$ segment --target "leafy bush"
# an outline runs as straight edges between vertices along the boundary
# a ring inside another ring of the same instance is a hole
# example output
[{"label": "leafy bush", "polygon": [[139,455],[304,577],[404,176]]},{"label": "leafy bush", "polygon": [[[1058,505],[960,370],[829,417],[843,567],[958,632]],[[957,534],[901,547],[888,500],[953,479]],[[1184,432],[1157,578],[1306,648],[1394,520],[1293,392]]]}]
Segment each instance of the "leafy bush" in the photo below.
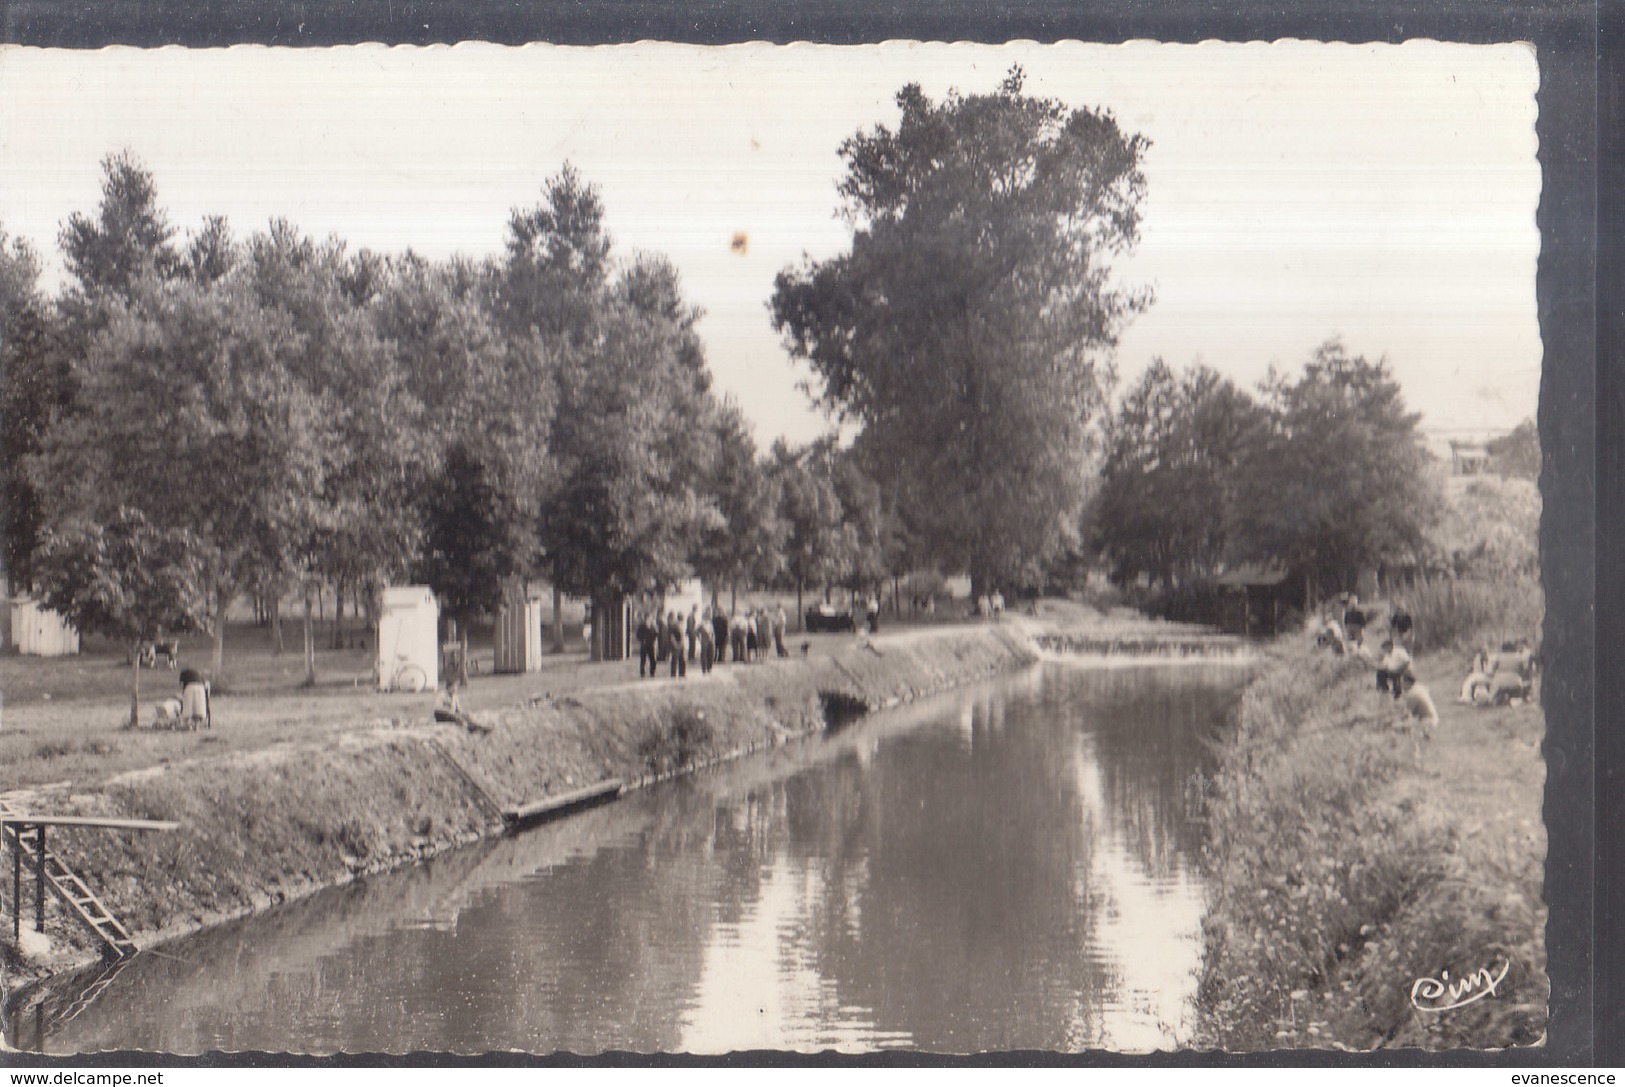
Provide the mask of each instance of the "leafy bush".
[{"label": "leafy bush", "polygon": [[638,753],[650,773],[659,774],[674,771],[693,764],[708,752],[714,740],[714,730],[706,720],[703,711],[685,706],[672,709],[668,718],[656,720],[638,743]]},{"label": "leafy bush", "polygon": [[1494,581],[1450,579],[1419,585],[1403,592],[1402,601],[1415,622],[1413,652],[1467,650],[1481,643],[1490,643],[1493,649],[1505,641],[1528,637],[1533,645],[1539,642],[1545,600],[1539,583],[1530,577],[1511,577]]},{"label": "leafy bush", "polygon": [[1538,489],[1532,480],[1480,476],[1468,478],[1454,477],[1444,480],[1441,514],[1429,530],[1424,545],[1429,567],[1466,579],[1537,578],[1539,562],[1538,536],[1541,502]]},{"label": "leafy bush", "polygon": [[[1284,646],[1241,699],[1231,733],[1219,744],[1219,771],[1204,795],[1209,829],[1205,852],[1210,895],[1200,996],[1208,1041],[1228,1049],[1378,1045],[1483,1046],[1532,1043],[1545,1024],[1543,918],[1536,916],[1541,875],[1538,859],[1509,853],[1504,872],[1460,871],[1448,829],[1420,825],[1411,799],[1395,800],[1383,786],[1414,762],[1413,748],[1384,726],[1383,707],[1371,698],[1367,667],[1314,650],[1305,637]],[[1517,1001],[1482,1002],[1442,1017],[1418,1015],[1408,1003],[1413,979],[1468,961],[1496,965],[1505,958],[1520,996]]]}]

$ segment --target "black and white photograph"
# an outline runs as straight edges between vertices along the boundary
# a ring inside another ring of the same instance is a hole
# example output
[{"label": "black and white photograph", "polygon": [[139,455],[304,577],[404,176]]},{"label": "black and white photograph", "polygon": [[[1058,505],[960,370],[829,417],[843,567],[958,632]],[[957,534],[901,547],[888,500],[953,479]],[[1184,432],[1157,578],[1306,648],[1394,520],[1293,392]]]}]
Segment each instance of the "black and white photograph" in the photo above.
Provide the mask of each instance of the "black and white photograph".
[{"label": "black and white photograph", "polygon": [[1549,1040],[1546,616],[1542,561],[1540,56],[1530,42],[1245,42],[494,45],[73,49],[0,46],[0,1024],[4,1061],[97,1054],[876,1054],[1539,1050]]}]

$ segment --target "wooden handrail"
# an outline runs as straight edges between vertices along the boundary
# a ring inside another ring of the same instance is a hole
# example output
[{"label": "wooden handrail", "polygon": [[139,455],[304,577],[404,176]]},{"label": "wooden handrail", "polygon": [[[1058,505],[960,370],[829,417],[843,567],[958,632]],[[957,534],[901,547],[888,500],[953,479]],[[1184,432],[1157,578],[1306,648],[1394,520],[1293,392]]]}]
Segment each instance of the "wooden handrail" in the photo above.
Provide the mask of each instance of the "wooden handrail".
[{"label": "wooden handrail", "polygon": [[11,812],[0,816],[0,826],[34,827],[43,826],[72,826],[119,830],[148,831],[172,831],[179,828],[180,822],[173,821],[66,816],[28,815]]}]

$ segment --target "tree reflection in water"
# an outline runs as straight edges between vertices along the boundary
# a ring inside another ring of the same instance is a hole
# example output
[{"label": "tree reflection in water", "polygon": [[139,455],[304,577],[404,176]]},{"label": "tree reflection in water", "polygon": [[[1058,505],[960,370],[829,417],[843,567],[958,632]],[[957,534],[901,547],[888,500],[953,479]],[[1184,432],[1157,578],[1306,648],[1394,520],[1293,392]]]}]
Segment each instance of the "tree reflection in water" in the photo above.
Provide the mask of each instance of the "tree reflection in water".
[{"label": "tree reflection in water", "polygon": [[[1224,665],[1108,669],[1058,664],[877,716],[825,738],[769,752],[521,835],[460,850],[414,870],[378,877],[201,935],[133,962],[83,1014],[23,1040],[56,1052],[142,1047],[186,1054],[217,1048],[311,1052],[692,1050],[912,1046],[935,1051],[1177,1045],[1200,949],[1199,830],[1185,813],[1186,784],[1203,765],[1199,736],[1233,705],[1246,672]],[[62,985],[35,996],[36,1020],[72,999]]]}]

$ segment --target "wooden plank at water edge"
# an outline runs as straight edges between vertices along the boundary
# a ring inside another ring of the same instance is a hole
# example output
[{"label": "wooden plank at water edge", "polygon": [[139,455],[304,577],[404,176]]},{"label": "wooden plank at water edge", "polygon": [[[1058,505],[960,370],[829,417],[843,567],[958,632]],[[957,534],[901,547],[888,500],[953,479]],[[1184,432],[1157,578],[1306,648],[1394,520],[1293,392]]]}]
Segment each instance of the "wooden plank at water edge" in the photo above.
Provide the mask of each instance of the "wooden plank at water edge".
[{"label": "wooden plank at water edge", "polygon": [[612,779],[569,792],[547,797],[503,810],[503,816],[510,823],[528,822],[597,801],[610,799],[619,794],[625,783],[619,779]]},{"label": "wooden plank at water edge", "polygon": [[73,826],[117,830],[150,831],[174,831],[181,825],[177,822],[156,820],[34,815],[8,812],[0,816],[0,826],[32,827],[45,826]]}]

